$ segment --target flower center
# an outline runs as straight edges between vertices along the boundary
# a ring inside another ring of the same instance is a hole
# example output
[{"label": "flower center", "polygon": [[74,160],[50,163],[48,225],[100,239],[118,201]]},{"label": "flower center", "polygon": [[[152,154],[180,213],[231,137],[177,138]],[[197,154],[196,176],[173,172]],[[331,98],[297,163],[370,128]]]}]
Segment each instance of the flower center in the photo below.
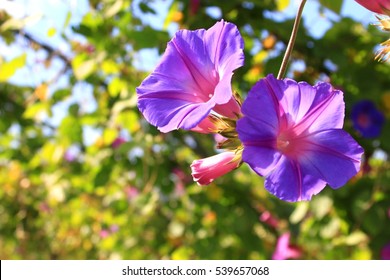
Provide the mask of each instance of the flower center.
[{"label": "flower center", "polygon": [[366,128],[370,126],[371,124],[371,122],[370,117],[366,114],[360,114],[358,117],[357,122],[361,127]]},{"label": "flower center", "polygon": [[276,142],[276,147],[279,151],[288,156],[294,156],[294,152],[295,153],[297,148],[296,141],[294,141],[294,136],[287,132],[288,133],[282,133],[277,137]]},{"label": "flower center", "polygon": [[278,138],[277,141],[277,149],[283,151],[287,149],[290,144],[290,141]]}]

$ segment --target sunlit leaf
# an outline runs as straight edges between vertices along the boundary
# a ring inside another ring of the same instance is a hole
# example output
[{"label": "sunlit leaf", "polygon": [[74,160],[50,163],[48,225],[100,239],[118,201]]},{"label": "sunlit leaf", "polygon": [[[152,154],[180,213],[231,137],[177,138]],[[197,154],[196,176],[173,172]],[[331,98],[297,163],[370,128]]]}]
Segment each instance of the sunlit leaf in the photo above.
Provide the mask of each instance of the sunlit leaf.
[{"label": "sunlit leaf", "polygon": [[140,129],[141,128],[138,116],[134,111],[126,110],[128,111],[122,111],[118,116],[116,122],[124,128],[126,128],[129,132],[134,133]]},{"label": "sunlit leaf", "polygon": [[25,66],[27,55],[26,53],[23,54],[7,62],[3,62],[0,68],[0,82],[2,82],[6,81],[14,75],[17,70]]},{"label": "sunlit leaf", "polygon": [[282,11],[288,7],[290,3],[290,0],[276,0],[277,7],[278,11]]},{"label": "sunlit leaf", "polygon": [[108,128],[104,130],[103,134],[103,138],[104,142],[106,145],[110,145],[116,138],[118,135],[118,130],[116,129]]},{"label": "sunlit leaf", "polygon": [[47,34],[48,37],[53,37],[55,34],[56,36],[57,30],[53,27],[52,27],[48,29]]},{"label": "sunlit leaf", "polygon": [[75,143],[81,143],[82,139],[82,128],[78,119],[72,116],[66,116],[62,121],[58,129],[59,136],[61,140],[68,144]]},{"label": "sunlit leaf", "polygon": [[43,15],[40,13],[36,13],[21,19],[15,18],[11,18],[4,22],[0,27],[0,31],[13,30],[18,30],[28,25],[32,25],[39,21],[42,17]]},{"label": "sunlit leaf", "polygon": [[126,83],[122,80],[116,77],[114,78],[113,78],[109,84],[108,89],[109,92],[112,97],[116,97],[122,90],[126,89]]},{"label": "sunlit leaf", "polygon": [[78,80],[83,80],[93,73],[96,69],[96,64],[95,60],[92,59],[86,60],[84,55],[78,55],[73,59],[72,63],[72,67],[75,75]]},{"label": "sunlit leaf", "polygon": [[123,5],[123,0],[115,0],[112,5],[105,11],[104,16],[108,18],[112,17],[113,16],[118,13],[121,9]]},{"label": "sunlit leaf", "polygon": [[295,209],[293,213],[291,215],[289,219],[291,223],[296,224],[302,221],[302,220],[306,215],[309,209],[309,204],[305,202],[301,202]]}]

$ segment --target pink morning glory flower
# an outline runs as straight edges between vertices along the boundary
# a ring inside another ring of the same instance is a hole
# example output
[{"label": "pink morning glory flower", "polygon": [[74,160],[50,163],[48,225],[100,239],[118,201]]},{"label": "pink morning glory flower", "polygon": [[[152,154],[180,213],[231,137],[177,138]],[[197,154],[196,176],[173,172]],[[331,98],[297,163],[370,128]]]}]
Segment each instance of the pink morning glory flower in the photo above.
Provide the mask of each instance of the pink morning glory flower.
[{"label": "pink morning glory flower", "polygon": [[381,259],[384,260],[390,260],[390,243],[387,244],[382,248],[381,253]]},{"label": "pink morning glory flower", "polygon": [[240,108],[233,96],[231,85],[231,80],[234,70],[242,66],[244,62],[243,41],[237,28],[234,24],[221,20],[207,30],[201,29],[193,31],[185,30],[178,31],[168,45],[160,63],[156,68],[142,83],[136,90],[138,97],[138,107],[148,121],[162,132],[168,132],[180,128],[188,130],[206,127],[200,122],[207,121],[207,117],[211,111],[230,118],[236,118],[240,112]]},{"label": "pink morning glory flower", "polygon": [[194,180],[200,185],[208,185],[217,178],[224,175],[229,172],[235,169],[239,166],[240,162],[239,158],[236,159],[236,153],[232,151],[228,151],[206,158],[194,161],[191,165],[192,175]]},{"label": "pink morning glory flower", "polygon": [[115,149],[119,148],[122,144],[126,142],[126,140],[122,137],[121,136],[117,137],[111,144],[111,147]]},{"label": "pink morning glory flower", "polygon": [[291,245],[290,244],[290,232],[282,234],[279,238],[278,238],[275,251],[274,252],[272,258],[274,260],[278,260],[295,259],[299,258],[301,256],[301,252],[298,247]]},{"label": "pink morning glory flower", "polygon": [[242,107],[243,118],[237,121],[237,129],[238,135],[244,147],[242,158],[254,171],[265,178],[265,187],[268,191],[282,200],[292,201],[310,200],[312,196],[320,192],[327,183],[333,188],[338,188],[342,186],[359,171],[363,150],[349,134],[342,129],[345,109],[342,92],[334,89],[327,83],[320,83],[313,87],[304,82],[298,83],[290,79],[278,80],[271,74],[257,83],[250,91]]},{"label": "pink morning glory flower", "polygon": [[373,12],[380,14],[389,14],[390,12],[390,1],[388,0],[354,0],[358,3],[367,9]]}]

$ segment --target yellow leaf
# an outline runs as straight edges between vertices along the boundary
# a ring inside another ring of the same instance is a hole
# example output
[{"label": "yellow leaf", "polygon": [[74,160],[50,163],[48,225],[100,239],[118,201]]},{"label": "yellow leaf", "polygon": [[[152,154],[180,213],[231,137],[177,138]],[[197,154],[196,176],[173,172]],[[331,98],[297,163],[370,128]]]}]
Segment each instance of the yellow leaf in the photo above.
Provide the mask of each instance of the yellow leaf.
[{"label": "yellow leaf", "polygon": [[165,31],[168,27],[170,23],[175,22],[175,16],[177,21],[177,12],[180,12],[179,5],[175,0],[170,7],[166,18],[163,27]]},{"label": "yellow leaf", "polygon": [[2,63],[2,65],[0,65],[0,82],[2,82],[6,81],[13,76],[18,69],[23,67],[25,65],[26,61],[26,57],[27,55],[25,53],[15,58],[8,62]]},{"label": "yellow leaf", "polygon": [[282,11],[288,7],[290,3],[290,0],[276,0],[277,7],[278,11]]},{"label": "yellow leaf", "polygon": [[102,70],[107,74],[109,75],[112,74],[117,74],[119,72],[119,68],[117,64],[117,63],[112,60],[104,60],[101,65]]},{"label": "yellow leaf", "polygon": [[172,260],[187,260],[192,259],[193,251],[193,249],[189,247],[183,246],[181,247],[180,247],[173,252],[171,256]]},{"label": "yellow leaf", "polygon": [[118,135],[118,130],[113,128],[108,128],[104,130],[103,134],[103,138],[104,144],[109,145],[115,140]]},{"label": "yellow leaf", "polygon": [[57,30],[53,27],[52,27],[48,29],[47,34],[48,37],[52,37],[56,34]]}]

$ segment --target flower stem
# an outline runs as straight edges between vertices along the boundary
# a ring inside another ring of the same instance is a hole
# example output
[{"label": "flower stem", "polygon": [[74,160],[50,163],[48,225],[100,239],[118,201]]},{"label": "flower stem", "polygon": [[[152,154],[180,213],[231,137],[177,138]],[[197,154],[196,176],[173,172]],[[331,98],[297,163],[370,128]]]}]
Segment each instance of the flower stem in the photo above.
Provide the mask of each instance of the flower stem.
[{"label": "flower stem", "polygon": [[285,73],[287,69],[288,62],[289,62],[292,51],[293,50],[298,31],[303,10],[307,0],[302,0],[295,18],[295,20],[292,31],[286,51],[284,55],[282,63],[278,74],[277,79],[282,79],[285,75]]}]

